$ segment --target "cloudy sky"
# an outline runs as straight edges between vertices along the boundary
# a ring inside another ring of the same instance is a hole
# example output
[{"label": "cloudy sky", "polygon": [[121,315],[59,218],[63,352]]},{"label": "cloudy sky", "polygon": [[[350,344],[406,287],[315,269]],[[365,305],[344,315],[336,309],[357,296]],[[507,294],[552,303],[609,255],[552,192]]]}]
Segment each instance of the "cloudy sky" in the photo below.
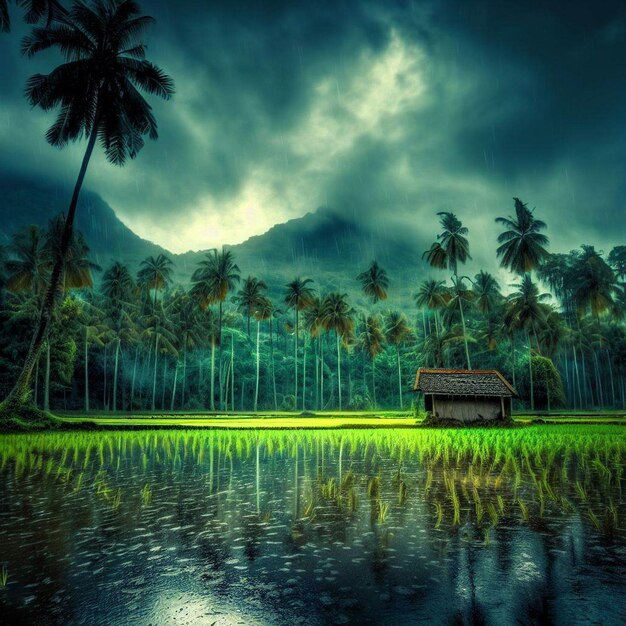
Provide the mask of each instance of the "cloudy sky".
[{"label": "cloudy sky", "polygon": [[[493,254],[494,217],[512,212],[512,196],[520,196],[548,223],[553,249],[567,250],[587,241],[605,250],[624,241],[626,221],[626,5],[622,2],[569,2],[436,1],[264,1],[149,0],[142,7],[158,20],[148,36],[148,57],[174,76],[178,93],[170,103],[154,102],[161,137],[121,170],[96,157],[85,184],[101,195],[133,230],[175,252],[239,242],[276,224],[323,206],[364,219],[384,218],[387,224],[428,236],[436,232],[435,211],[452,209],[469,226],[475,255]],[[53,115],[30,110],[21,93],[27,76],[36,71],[49,71],[57,60],[52,53],[27,62],[18,55],[22,26],[0,39],[0,167],[72,182],[84,145],[60,151],[47,146],[42,136]]]}]

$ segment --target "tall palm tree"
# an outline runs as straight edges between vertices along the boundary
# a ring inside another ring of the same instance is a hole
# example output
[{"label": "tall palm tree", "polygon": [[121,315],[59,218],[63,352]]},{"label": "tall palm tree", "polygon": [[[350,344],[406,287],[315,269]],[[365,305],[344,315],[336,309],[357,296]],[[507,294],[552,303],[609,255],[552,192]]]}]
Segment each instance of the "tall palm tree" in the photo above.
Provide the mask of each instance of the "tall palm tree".
[{"label": "tall palm tree", "polygon": [[378,265],[377,261],[374,261],[368,269],[357,276],[357,279],[360,283],[363,292],[374,304],[381,300],[386,300],[388,296],[387,292],[389,285],[389,280],[386,271]]},{"label": "tall palm tree", "polygon": [[84,365],[84,404],[85,412],[89,414],[90,408],[89,369],[89,346],[92,345],[103,347],[108,330],[106,326],[103,322],[103,316],[100,307],[94,305],[89,302],[83,302],[81,308],[80,320],[84,333],[83,353]]},{"label": "tall palm tree", "polygon": [[[57,0],[15,0],[15,4],[25,10],[24,20],[28,24],[35,24],[43,22],[47,27],[56,20],[62,21],[67,16],[67,12]],[[9,32],[11,27],[11,22],[8,8],[9,0],[0,0],[0,32]]]},{"label": "tall palm tree", "polygon": [[163,254],[159,254],[156,258],[153,256],[149,256],[141,262],[138,274],[138,283],[144,287],[148,292],[153,290],[153,308],[156,307],[158,292],[166,288],[172,282],[172,271],[173,263],[170,258]]},{"label": "tall palm tree", "polygon": [[341,294],[337,292],[332,292],[325,297],[323,304],[322,324],[325,330],[330,331],[334,331],[336,336],[337,360],[337,372],[338,390],[339,410],[342,411],[341,363],[341,345],[350,340],[354,330],[354,321],[352,315],[352,310],[347,300],[347,294]]},{"label": "tall palm tree", "polygon": [[515,212],[515,217],[497,217],[495,222],[504,226],[506,230],[499,235],[498,241],[501,245],[496,249],[497,257],[501,259],[501,265],[514,273],[521,274],[537,269],[542,263],[550,257],[546,247],[549,243],[548,237],[540,232],[547,227],[544,222],[535,218],[532,211],[518,198],[514,198]]},{"label": "tall palm tree", "polygon": [[528,352],[530,387],[531,410],[534,410],[534,385],[532,365],[532,350],[531,333],[535,338],[539,352],[538,338],[539,325],[545,320],[546,308],[542,303],[548,298],[549,294],[540,294],[537,286],[532,280],[529,274],[524,274],[520,283],[513,285],[515,291],[510,294],[507,299],[507,308],[505,316],[505,323],[512,329],[519,329],[525,332],[528,343]]},{"label": "tall palm tree", "polygon": [[[449,293],[446,289],[443,281],[439,281],[432,279],[427,279],[421,283],[418,291],[414,296],[417,307],[423,311],[426,309],[434,312],[435,318],[435,324],[436,334],[439,334],[439,317],[438,312],[445,307],[450,299]],[[426,339],[426,325],[423,317],[424,325],[424,336]]]},{"label": "tall palm tree", "polygon": [[251,319],[258,307],[259,303],[263,298],[263,292],[268,288],[265,282],[249,275],[244,281],[242,286],[232,300],[237,306],[238,311],[246,317],[247,325],[247,334],[250,335],[250,323]]},{"label": "tall palm tree", "polygon": [[256,344],[256,377],[254,403],[254,412],[256,412],[258,408],[259,380],[260,380],[260,323],[271,318],[273,311],[273,306],[271,301],[262,294],[257,300],[254,316],[257,323]]},{"label": "tall palm tree", "polygon": [[119,262],[116,262],[104,272],[100,289],[105,297],[111,302],[119,306],[123,303],[130,304],[135,288],[135,282],[127,266]]},{"label": "tall palm tree", "polygon": [[[321,408],[323,392],[323,346],[321,334],[324,330],[323,321],[323,300],[319,297],[314,297],[310,307],[304,311],[304,322],[305,328],[311,338],[315,343],[315,408]],[[304,384],[303,386],[303,411],[304,409]]]},{"label": "tall palm tree", "polygon": [[375,364],[376,358],[383,350],[386,342],[386,338],[381,327],[379,316],[370,315],[362,317],[361,322],[362,330],[358,337],[358,345],[361,350],[371,361],[372,389],[372,398],[375,409],[377,404],[376,393],[376,387]]},{"label": "tall palm tree", "polygon": [[396,351],[398,374],[398,386],[400,405],[400,409],[403,410],[402,369],[401,371],[400,348],[401,344],[408,340],[413,334],[411,329],[404,314],[397,311],[391,311],[386,314],[385,321],[385,336],[388,344],[394,346]]},{"label": "tall palm tree", "polygon": [[[464,263],[471,258],[469,251],[469,242],[467,238],[468,230],[453,212],[439,212],[442,231],[437,237],[438,241],[434,242],[429,250],[424,252],[423,256],[431,266],[440,269],[448,268],[452,271],[455,290],[459,284],[457,280],[459,263]],[[457,296],[464,337],[466,334],[466,328],[462,300],[457,289]],[[471,365],[467,337],[464,341],[467,368],[471,370]]]},{"label": "tall palm tree", "polygon": [[203,310],[212,304],[218,304],[218,316],[217,341],[219,352],[218,360],[219,392],[219,402],[220,410],[223,410],[222,352],[222,343],[221,338],[223,322],[223,304],[229,292],[233,290],[240,279],[240,270],[234,259],[233,251],[227,250],[218,251],[214,249],[206,253],[205,258],[199,262],[198,267],[192,275],[192,295],[197,298]]},{"label": "tall palm tree", "polygon": [[294,309],[294,408],[297,409],[298,403],[298,347],[299,325],[299,313],[312,305],[315,292],[313,288],[309,286],[313,281],[310,279],[302,279],[298,277],[287,285],[284,297],[284,302],[287,307]]},{"label": "tall palm tree", "polygon": [[617,282],[613,271],[593,246],[583,245],[583,252],[579,257],[574,267],[574,289],[573,298],[580,313],[589,310],[593,317],[597,320],[601,314],[611,309],[614,304],[614,298],[618,290]]},{"label": "tall palm tree", "polygon": [[62,238],[56,253],[49,284],[37,326],[22,370],[12,390],[0,407],[4,412],[14,411],[28,402],[29,381],[55,307],[55,299],[62,274],[63,264],[71,239],[79,195],[96,142],[99,138],[107,160],[116,165],[123,165],[127,158],[134,158],[144,145],[144,135],[157,139],[157,124],[150,106],[141,94],[140,89],[168,100],[174,92],[173,81],[160,69],[145,59],[145,47],[140,39],[153,18],[141,16],[138,4],[132,0],[117,2],[94,0],[92,6],[76,2],[62,22],[53,22],[46,28],[36,28],[23,41],[23,53],[29,57],[48,49],[58,49],[67,61],[48,74],[35,74],[28,81],[25,94],[31,105],[48,111],[60,106],[58,117],[45,136],[50,145],[62,147],[83,137],[89,138],[65,220]]},{"label": "tall palm tree", "polygon": [[477,273],[473,282],[474,302],[477,310],[482,314],[486,316],[491,314],[502,299],[499,284],[491,273],[482,270]]}]

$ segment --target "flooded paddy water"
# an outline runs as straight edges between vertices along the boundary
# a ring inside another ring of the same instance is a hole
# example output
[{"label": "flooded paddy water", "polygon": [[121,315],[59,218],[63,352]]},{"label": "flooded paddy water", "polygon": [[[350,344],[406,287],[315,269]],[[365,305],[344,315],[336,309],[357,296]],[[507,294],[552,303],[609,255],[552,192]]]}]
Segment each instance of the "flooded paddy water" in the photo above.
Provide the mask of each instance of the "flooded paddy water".
[{"label": "flooded paddy water", "polygon": [[612,426],[538,426],[511,430],[444,430],[222,431],[155,431],[10,435],[0,437],[0,624],[206,625],[257,624],[623,624],[626,613],[626,439],[623,428]]}]

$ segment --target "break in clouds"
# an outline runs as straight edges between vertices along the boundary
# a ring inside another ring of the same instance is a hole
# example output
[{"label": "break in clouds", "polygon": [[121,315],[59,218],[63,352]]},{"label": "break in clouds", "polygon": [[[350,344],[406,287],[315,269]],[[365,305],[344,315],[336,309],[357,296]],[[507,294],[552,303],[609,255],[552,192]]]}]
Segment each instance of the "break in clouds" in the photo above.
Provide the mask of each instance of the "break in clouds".
[{"label": "break in clouds", "polygon": [[[320,206],[364,219],[385,219],[386,224],[430,240],[437,231],[434,212],[453,209],[469,227],[475,260],[494,264],[495,216],[512,212],[512,195],[522,197],[548,224],[553,249],[567,250],[587,241],[605,250],[623,240],[626,157],[626,10],[621,2],[538,2],[534,3],[470,2],[169,2],[161,0],[142,3],[157,20],[149,39],[149,57],[176,79],[177,95],[170,104],[153,101],[161,136],[121,171],[96,158],[85,185],[100,194],[133,230],[175,252],[236,243]],[[2,96],[0,100],[0,160],[4,169],[73,182],[83,145],[57,153],[42,137],[53,115],[30,110],[21,94],[28,75],[54,67],[52,54],[28,62],[19,56],[19,40],[24,31],[16,19],[14,33],[0,37]]]}]

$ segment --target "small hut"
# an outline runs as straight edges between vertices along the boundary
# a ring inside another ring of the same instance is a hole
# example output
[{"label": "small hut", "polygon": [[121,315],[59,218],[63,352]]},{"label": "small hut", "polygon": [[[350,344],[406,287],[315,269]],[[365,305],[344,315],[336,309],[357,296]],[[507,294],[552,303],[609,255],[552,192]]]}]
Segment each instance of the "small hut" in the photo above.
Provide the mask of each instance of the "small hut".
[{"label": "small hut", "polygon": [[515,390],[505,378],[496,370],[461,370],[420,368],[417,372],[413,391],[424,393],[425,407],[436,419],[454,420],[466,423],[484,420],[503,420],[511,417],[512,409],[512,398],[517,396]]}]

